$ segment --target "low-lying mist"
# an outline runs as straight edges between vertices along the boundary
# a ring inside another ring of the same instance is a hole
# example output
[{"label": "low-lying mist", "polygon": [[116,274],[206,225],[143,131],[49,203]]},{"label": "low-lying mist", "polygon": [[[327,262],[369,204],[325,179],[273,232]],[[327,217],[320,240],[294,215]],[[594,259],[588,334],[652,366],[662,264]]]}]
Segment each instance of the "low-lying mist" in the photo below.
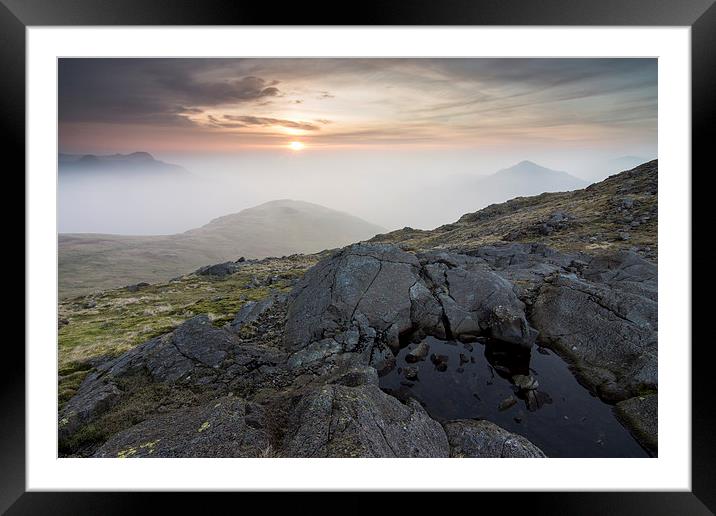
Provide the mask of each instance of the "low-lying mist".
[{"label": "low-lying mist", "polygon": [[[179,233],[203,225],[212,219],[277,199],[302,200],[349,213],[391,230],[406,226],[429,229],[457,220],[462,214],[475,211],[491,203],[504,201],[517,195],[534,195],[546,190],[539,180],[522,182],[511,191],[495,190],[483,178],[523,160],[530,160],[545,167],[566,172],[589,183],[626,169],[624,154],[636,154],[626,150],[597,152],[576,150],[551,154],[534,150],[492,153],[445,150],[412,152],[396,151],[375,152],[325,151],[311,148],[297,152],[290,151],[246,153],[231,155],[163,154],[154,157],[184,167],[190,174],[166,175],[106,174],[88,169],[80,173],[60,174],[58,193],[58,230],[62,233],[87,232],[143,235]],[[646,161],[654,157],[650,149],[637,149]]]}]

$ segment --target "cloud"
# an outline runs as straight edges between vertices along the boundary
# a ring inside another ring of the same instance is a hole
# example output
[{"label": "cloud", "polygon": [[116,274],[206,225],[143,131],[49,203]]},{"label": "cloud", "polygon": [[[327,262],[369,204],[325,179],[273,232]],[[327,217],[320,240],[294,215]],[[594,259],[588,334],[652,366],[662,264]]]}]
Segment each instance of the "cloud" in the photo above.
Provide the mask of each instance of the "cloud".
[{"label": "cloud", "polygon": [[201,113],[205,108],[226,105],[261,103],[272,97],[283,95],[278,86],[279,82],[252,75],[235,78],[215,74],[216,69],[211,60],[155,59],[60,59],[58,96],[60,121],[71,122],[139,123],[148,124],[191,124],[186,115]]},{"label": "cloud", "polygon": [[219,121],[214,117],[210,115],[210,120],[215,124],[222,127],[257,127],[255,126],[268,127],[277,126],[281,127],[311,131],[321,130],[319,126],[306,122],[265,117],[230,115],[223,115],[223,119],[230,122]]},{"label": "cloud", "polygon": [[[581,137],[619,140],[628,136],[645,141],[655,141],[657,109],[657,61],[653,59],[462,58],[388,59],[260,58],[240,59],[59,59],[59,113],[61,146],[70,133],[78,146],[83,136],[97,138],[97,131],[106,133],[106,138],[117,138],[123,125],[128,136],[141,126],[167,140],[169,146],[181,133],[198,141],[207,141],[223,130],[233,138],[240,132],[243,144],[270,144],[287,132],[270,128],[305,130],[315,143],[381,144],[391,142],[472,145],[500,140],[517,144],[531,139],[556,141],[577,126]],[[72,124],[72,131],[62,129]]]}]

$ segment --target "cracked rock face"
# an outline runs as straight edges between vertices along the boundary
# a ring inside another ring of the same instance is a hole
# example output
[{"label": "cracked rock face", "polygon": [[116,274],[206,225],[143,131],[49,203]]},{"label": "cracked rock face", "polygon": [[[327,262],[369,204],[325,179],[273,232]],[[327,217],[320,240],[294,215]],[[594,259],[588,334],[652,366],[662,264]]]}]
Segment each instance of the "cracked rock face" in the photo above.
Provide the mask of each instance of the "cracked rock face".
[{"label": "cracked rock face", "polygon": [[323,385],[302,397],[291,417],[284,445],[285,454],[292,457],[445,457],[449,455],[448,440],[440,424],[429,417],[420,404],[413,400],[405,404],[381,391],[374,382],[357,386],[334,384]]},{"label": "cracked rock face", "polygon": [[290,295],[284,343],[294,353],[325,339],[333,339],[339,347],[325,346],[334,352],[347,351],[359,353],[369,363],[379,368],[389,362],[388,350],[398,351],[402,336],[418,331],[441,338],[486,335],[499,340],[531,347],[538,333],[527,322],[524,305],[517,297],[510,282],[490,270],[479,260],[466,256],[444,253],[415,256],[388,244],[358,244],[346,248],[308,271]]}]

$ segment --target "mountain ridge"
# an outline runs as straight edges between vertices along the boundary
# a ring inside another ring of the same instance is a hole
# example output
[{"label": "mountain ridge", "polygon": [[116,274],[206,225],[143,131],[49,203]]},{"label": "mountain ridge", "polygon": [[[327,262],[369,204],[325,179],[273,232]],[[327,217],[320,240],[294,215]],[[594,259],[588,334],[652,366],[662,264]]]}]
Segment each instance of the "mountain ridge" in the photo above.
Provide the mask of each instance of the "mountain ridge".
[{"label": "mountain ridge", "polygon": [[188,176],[189,172],[179,165],[168,163],[157,159],[150,153],[143,151],[139,151],[126,154],[117,153],[109,155],[58,153],[58,169],[61,174],[75,174],[112,175],[127,176],[141,174],[170,174],[182,176]]},{"label": "mountain ridge", "polygon": [[371,242],[396,243],[408,250],[432,248],[447,249],[458,247],[489,245],[502,242],[516,241],[547,244],[561,250],[597,253],[603,250],[628,249],[636,248],[638,253],[655,262],[657,257],[657,218],[658,160],[652,160],[629,170],[623,171],[582,189],[564,192],[548,192],[532,196],[519,196],[505,202],[492,204],[480,210],[462,215],[456,222],[430,230],[420,230],[408,227],[374,237]]}]

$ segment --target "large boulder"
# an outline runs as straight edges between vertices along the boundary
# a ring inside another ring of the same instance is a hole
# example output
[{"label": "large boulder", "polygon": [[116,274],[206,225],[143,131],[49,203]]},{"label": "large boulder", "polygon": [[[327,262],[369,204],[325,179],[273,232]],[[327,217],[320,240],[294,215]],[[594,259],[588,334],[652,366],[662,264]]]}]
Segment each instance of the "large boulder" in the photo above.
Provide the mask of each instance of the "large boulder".
[{"label": "large boulder", "polygon": [[94,453],[94,457],[154,457],[158,458],[189,457],[230,458],[235,457],[260,457],[271,452],[270,440],[264,424],[265,416],[263,406],[231,397],[224,397],[210,402],[206,405],[182,409],[150,419],[114,435]]},{"label": "large boulder", "polygon": [[291,294],[286,325],[286,343],[290,349],[298,349],[315,340],[319,340],[349,328],[351,323],[361,318],[365,319],[365,326],[371,328],[376,332],[385,332],[392,327],[398,333],[411,329],[409,289],[418,281],[419,263],[414,256],[390,245],[378,245],[358,244],[347,248],[309,270]]},{"label": "large boulder", "polygon": [[222,263],[205,266],[200,268],[195,271],[196,275],[211,276],[221,278],[234,274],[239,270],[243,264],[243,262],[234,262],[231,261]]},{"label": "large boulder", "polygon": [[443,424],[449,441],[451,457],[486,458],[544,458],[545,454],[527,439],[504,429],[495,424],[485,420],[454,420]]},{"label": "large boulder", "polygon": [[373,382],[354,386],[339,384],[326,384],[311,391],[300,399],[289,421],[282,453],[291,457],[449,457],[448,441],[444,431],[438,422],[430,418],[418,402],[413,401],[403,404],[395,398],[386,394]]},{"label": "large boulder", "polygon": [[448,333],[457,338],[464,335],[485,335],[497,340],[531,347],[538,335],[528,322],[525,313],[525,304],[517,297],[512,282],[488,269],[482,261],[469,256],[446,253],[426,253],[419,256],[425,273],[438,293],[438,298],[444,310]]}]

